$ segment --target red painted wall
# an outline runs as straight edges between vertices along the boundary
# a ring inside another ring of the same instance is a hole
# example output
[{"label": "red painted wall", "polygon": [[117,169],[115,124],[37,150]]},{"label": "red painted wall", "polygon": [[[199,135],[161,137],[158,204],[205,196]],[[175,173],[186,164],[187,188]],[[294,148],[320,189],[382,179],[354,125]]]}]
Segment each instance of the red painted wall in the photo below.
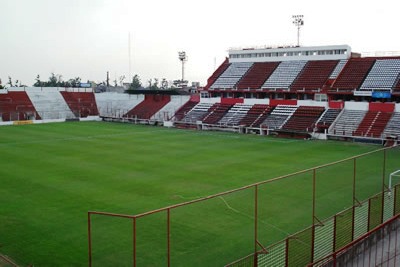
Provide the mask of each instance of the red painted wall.
[{"label": "red painted wall", "polygon": [[237,103],[244,103],[244,99],[242,98],[222,98],[221,101],[222,104],[231,104],[233,105]]},{"label": "red painted wall", "polygon": [[190,97],[190,101],[196,102],[200,102],[200,95],[196,94],[198,95],[191,95]]},{"label": "red painted wall", "polygon": [[344,102],[342,101],[329,101],[329,108],[334,109],[343,109],[344,107]]},{"label": "red painted wall", "polygon": [[269,104],[270,106],[285,105],[297,105],[297,100],[290,100],[274,99],[270,99],[270,103]]},{"label": "red painted wall", "polygon": [[378,102],[376,103],[372,102],[370,103],[369,104],[369,110],[372,111],[390,112],[394,112],[395,110],[395,103],[382,103]]}]

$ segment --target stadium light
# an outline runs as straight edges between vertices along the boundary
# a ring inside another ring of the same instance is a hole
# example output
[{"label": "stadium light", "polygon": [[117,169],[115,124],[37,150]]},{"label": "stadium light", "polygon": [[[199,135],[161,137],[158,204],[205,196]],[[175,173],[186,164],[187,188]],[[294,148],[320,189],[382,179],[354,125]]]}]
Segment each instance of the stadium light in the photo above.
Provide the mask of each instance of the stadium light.
[{"label": "stadium light", "polygon": [[303,15],[294,15],[292,16],[293,20],[293,24],[297,27],[297,46],[300,46],[300,29],[304,24]]},{"label": "stadium light", "polygon": [[186,52],[182,51],[180,52],[178,52],[179,59],[182,63],[182,83],[184,80],[184,64],[187,60]]}]

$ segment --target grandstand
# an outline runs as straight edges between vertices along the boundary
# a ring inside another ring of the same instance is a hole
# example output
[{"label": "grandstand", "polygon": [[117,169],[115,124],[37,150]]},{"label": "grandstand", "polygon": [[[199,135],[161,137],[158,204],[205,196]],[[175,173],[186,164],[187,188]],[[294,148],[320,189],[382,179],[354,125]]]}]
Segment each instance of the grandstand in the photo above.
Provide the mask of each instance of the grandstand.
[{"label": "grandstand", "polygon": [[144,94],[93,93],[90,89],[34,88],[14,88],[3,91],[0,97],[3,104],[0,108],[2,123],[27,120],[46,121],[92,118],[117,121],[122,120],[144,123],[156,122],[161,125],[202,129],[202,124],[207,125],[206,129],[214,129],[264,134],[289,133],[293,138],[298,133],[308,133],[307,137],[311,137],[323,139],[348,138],[355,140],[360,137],[381,142],[399,135],[396,122],[396,113],[400,112],[399,96],[400,80],[400,57],[371,57],[363,58],[353,53],[348,46],[328,46],[330,47],[272,48],[247,50],[232,50],[229,56],[208,79],[208,83],[198,97],[180,95]]},{"label": "grandstand", "polygon": [[357,137],[384,142],[388,136],[397,137],[396,119],[392,120],[392,114],[400,112],[400,57],[364,57],[352,52],[350,47],[345,45],[314,47],[290,47],[250,49],[231,49],[227,58],[213,73],[198,97],[179,95],[164,95],[159,92],[146,94],[93,93],[87,89],[39,88],[14,88],[4,92],[1,96],[5,104],[0,107],[1,116],[3,123],[30,119],[43,121],[50,120],[79,119],[90,117],[115,121],[133,121],[141,123],[153,123],[184,128],[213,129],[263,134],[290,133],[289,136],[296,137],[296,133],[308,133],[307,137],[323,139],[348,138],[352,140],[361,140]]}]

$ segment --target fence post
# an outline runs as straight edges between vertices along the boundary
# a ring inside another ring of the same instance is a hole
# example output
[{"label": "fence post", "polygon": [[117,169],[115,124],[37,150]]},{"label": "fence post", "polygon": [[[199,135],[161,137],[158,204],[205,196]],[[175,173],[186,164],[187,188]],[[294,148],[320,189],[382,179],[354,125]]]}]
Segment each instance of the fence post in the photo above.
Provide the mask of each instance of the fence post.
[{"label": "fence post", "polygon": [[133,266],[136,267],[136,218],[135,216],[132,220],[133,226]]},{"label": "fence post", "polygon": [[171,253],[170,248],[170,208],[168,208],[167,211],[167,265],[168,267],[172,266],[170,264],[170,251]]},{"label": "fence post", "polygon": [[92,248],[91,231],[91,214],[92,213],[88,212],[88,257],[89,267],[93,266],[92,265]]},{"label": "fence post", "polygon": [[311,247],[311,262],[315,261],[314,260],[315,241],[315,228],[316,210],[316,170],[314,167],[313,172],[313,184],[312,203],[312,228]]},{"label": "fence post", "polygon": [[255,188],[254,196],[255,194],[254,201],[254,241],[254,261],[253,266],[256,267],[257,267],[257,251],[258,245],[257,240],[258,242],[258,185],[255,185],[254,190]]},{"label": "fence post", "polygon": [[380,223],[383,223],[384,218],[384,214],[385,196],[385,179],[386,171],[385,173],[386,165],[386,150],[387,149],[383,150],[384,155],[383,156],[383,162],[382,179],[382,198],[381,203],[382,201],[381,207],[382,205],[381,212],[381,218]]},{"label": "fence post", "polygon": [[358,158],[354,158],[353,169],[353,199],[352,216],[352,236],[351,240],[354,240],[355,228],[355,207],[358,203],[357,204],[356,191],[356,159]]}]

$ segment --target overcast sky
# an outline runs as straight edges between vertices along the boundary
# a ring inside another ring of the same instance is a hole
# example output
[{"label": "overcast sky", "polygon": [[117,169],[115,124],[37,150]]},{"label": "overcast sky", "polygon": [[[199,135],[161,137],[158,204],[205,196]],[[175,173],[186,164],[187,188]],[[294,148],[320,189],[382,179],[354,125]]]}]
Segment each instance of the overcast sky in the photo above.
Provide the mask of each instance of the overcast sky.
[{"label": "overcast sky", "polygon": [[331,1],[315,0],[240,0],[202,0],[196,1],[180,0],[0,0],[0,54],[1,58],[0,77],[5,85],[9,76],[29,86],[33,84],[35,77],[39,74],[43,80],[47,80],[51,72],[62,75],[65,80],[74,77],[81,77],[83,81],[89,80],[100,82],[106,80],[106,72],[109,71],[112,80],[123,75],[129,77],[129,32],[131,37],[131,74],[138,74],[144,84],[151,78],[181,79],[181,67],[177,51],[186,51],[188,58],[185,71],[185,78],[205,85],[207,79],[228,54],[227,50],[231,47],[240,47],[270,45],[289,45],[297,43],[297,29],[292,23],[292,15],[303,14],[305,23],[300,35],[300,44],[306,46],[342,44],[349,44],[354,52],[385,51],[400,51],[399,17],[400,7],[400,0],[362,1],[340,0]]}]

